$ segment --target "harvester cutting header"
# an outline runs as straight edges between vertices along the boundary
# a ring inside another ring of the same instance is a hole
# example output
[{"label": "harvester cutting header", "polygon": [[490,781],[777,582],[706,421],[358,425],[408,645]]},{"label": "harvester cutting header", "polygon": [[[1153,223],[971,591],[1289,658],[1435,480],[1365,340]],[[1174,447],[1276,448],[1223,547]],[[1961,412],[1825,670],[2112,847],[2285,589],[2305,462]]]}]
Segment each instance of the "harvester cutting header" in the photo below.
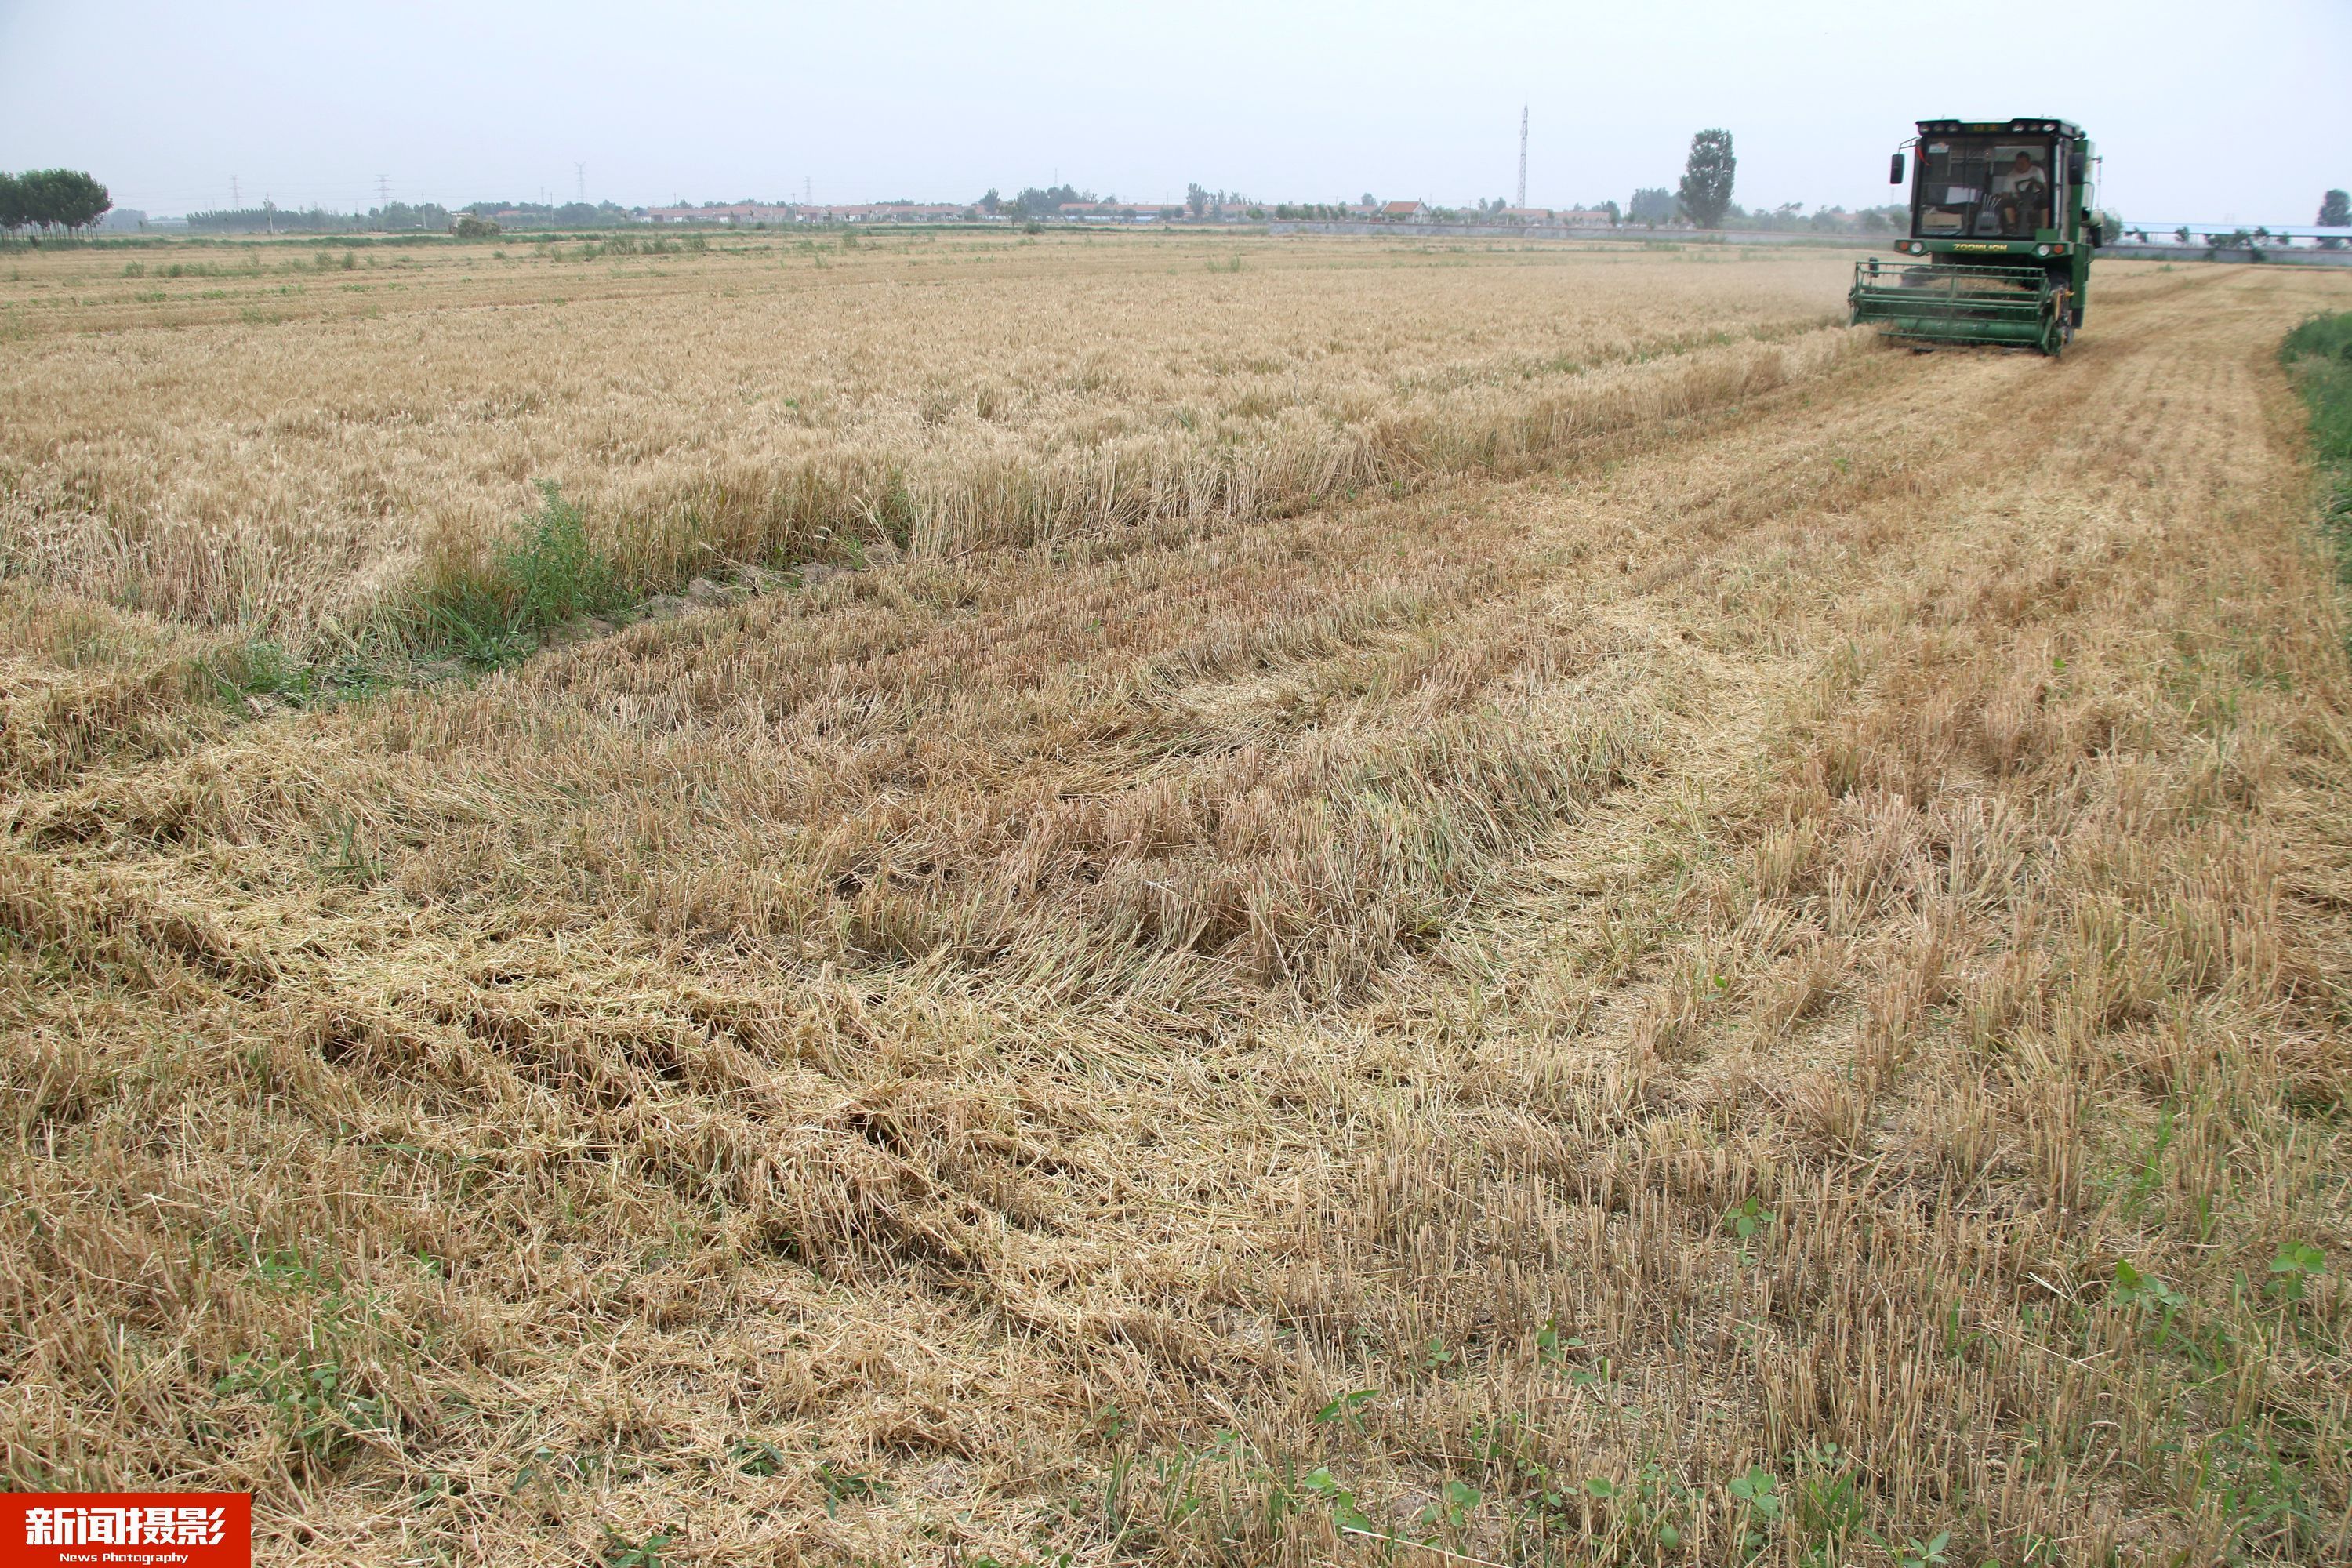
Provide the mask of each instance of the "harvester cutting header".
[{"label": "harvester cutting header", "polygon": [[1914,149],[1909,233],[1895,247],[1912,260],[1885,266],[1876,257],[1858,265],[1850,298],[1853,323],[1876,322],[1891,336],[1928,343],[1988,343],[2033,347],[2058,355],[2083,322],[2091,251],[2105,239],[2093,215],[2092,174],[2097,164],[2088,138],[2076,125],[2060,120],[2021,119],[2002,122],[1925,120],[1891,159],[1890,184],[1904,184],[1907,152]]}]

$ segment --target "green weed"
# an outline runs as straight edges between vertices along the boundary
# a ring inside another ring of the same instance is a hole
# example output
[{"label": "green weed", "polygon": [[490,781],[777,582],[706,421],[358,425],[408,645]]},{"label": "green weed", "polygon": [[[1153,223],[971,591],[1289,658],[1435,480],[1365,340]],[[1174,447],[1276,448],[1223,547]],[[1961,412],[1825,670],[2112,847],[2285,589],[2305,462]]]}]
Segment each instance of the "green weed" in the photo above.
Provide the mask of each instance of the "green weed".
[{"label": "green weed", "polygon": [[1941,1568],[1948,1562],[1949,1531],[1941,1531],[1924,1541],[1910,1539],[1894,1552],[1899,1568]]},{"label": "green weed", "polygon": [[1608,1507],[1607,1534],[1617,1556],[1632,1551],[1639,1559],[1649,1560],[1657,1552],[1676,1552],[1682,1543],[1685,1515],[1691,1500],[1691,1491],[1654,1462],[1643,1466],[1630,1482],[1622,1484],[1607,1477],[1588,1477],[1581,1489],[1586,1497]]},{"label": "green weed", "polygon": [[346,814],[331,810],[329,819],[336,836],[331,848],[315,858],[320,877],[364,887],[373,885],[382,878],[382,865],[362,852],[359,846],[357,822]]},{"label": "green weed", "polygon": [[761,1478],[773,1477],[786,1467],[786,1456],[770,1442],[742,1436],[730,1442],[728,1452],[729,1463],[740,1473]]},{"label": "green weed", "polygon": [[214,1385],[216,1396],[254,1394],[275,1414],[292,1444],[310,1461],[331,1467],[356,1451],[362,1436],[383,1433],[387,1415],[382,1400],[355,1393],[339,1360],[273,1355],[240,1356]]},{"label": "green weed", "polygon": [[320,1274],[300,1252],[289,1248],[255,1253],[251,1274],[257,1282],[276,1289],[304,1289],[320,1279]]},{"label": "green weed", "polygon": [[542,508],[516,541],[499,552],[498,565],[511,586],[523,625],[542,631],[580,616],[616,607],[621,598],[613,564],[589,542],[579,511],[562,499],[554,482],[541,482]]},{"label": "green weed", "polygon": [[197,675],[211,686],[220,700],[241,706],[247,699],[263,697],[305,701],[316,694],[317,681],[314,670],[272,640],[256,639],[197,661]]},{"label": "green weed", "polygon": [[665,1552],[678,1540],[674,1527],[658,1531],[637,1542],[633,1542],[606,1526],[607,1544],[601,1557],[602,1568],[662,1568]]},{"label": "green weed", "polygon": [[1318,1424],[1330,1425],[1337,1424],[1344,1429],[1361,1431],[1360,1406],[1377,1396],[1379,1390],[1364,1389],[1341,1394],[1319,1409],[1313,1418]]},{"label": "green weed", "polygon": [[542,506],[495,554],[488,572],[449,569],[420,595],[410,616],[413,637],[427,651],[453,656],[475,668],[496,668],[520,661],[535,650],[545,635],[579,618],[620,608],[628,599],[614,565],[587,537],[583,519],[552,482],[541,482]]},{"label": "green weed", "polygon": [[1420,1510],[1417,1521],[1425,1528],[1444,1528],[1461,1529],[1466,1524],[1472,1513],[1485,1501],[1483,1492],[1457,1479],[1449,1479],[1439,1498]]},{"label": "green weed", "polygon": [[1801,1454],[1791,1515],[1808,1563],[1835,1563],[1839,1548],[1863,1526],[1864,1501],[1853,1466],[1835,1443],[1824,1443]]},{"label": "green weed", "polygon": [[2143,1314],[2153,1313],[2157,1318],[2155,1342],[2159,1347],[2169,1339],[2174,1319],[2186,1303],[2186,1298],[2157,1275],[2140,1270],[2126,1260],[2118,1259],[2109,1291],[2109,1300],[2126,1311]]},{"label": "green weed", "polygon": [[2325,1256],[2318,1247],[2307,1242],[2296,1241],[2282,1247],[2269,1266],[2269,1277],[2264,1292],[2283,1303],[2299,1302],[2305,1299],[2308,1281],[2326,1275]]},{"label": "green weed", "polygon": [[845,1501],[871,1501],[887,1500],[890,1495],[888,1488],[879,1479],[856,1471],[836,1469],[828,1462],[820,1462],[815,1474],[826,1498],[825,1507],[829,1517],[836,1516],[838,1506]]},{"label": "green weed", "polygon": [[1755,1238],[1778,1222],[1778,1214],[1764,1205],[1759,1198],[1751,1194],[1739,1204],[1727,1209],[1723,1223],[1739,1243],[1741,1262],[1751,1264],[1755,1261],[1751,1245]]},{"label": "green weed", "polygon": [[1779,1489],[1778,1478],[1759,1465],[1752,1465],[1747,1473],[1729,1481],[1727,1489],[1738,1508],[1740,1549],[1744,1557],[1756,1557],[1767,1549],[1784,1515],[1785,1500]]},{"label": "green weed", "polygon": [[2250,1553],[2288,1561],[2315,1561],[2325,1535],[2302,1467],[2279,1453],[2265,1436],[2239,1426],[2205,1447],[2193,1479],[2196,1491],[2209,1500],[2230,1527],[2232,1563]]},{"label": "green weed", "polygon": [[1353,1494],[1335,1479],[1328,1468],[1319,1467],[1301,1479],[1301,1486],[1328,1503],[1330,1507],[1335,1526],[1343,1531],[1353,1531],[1376,1534],[1383,1533],[1360,1508]]}]

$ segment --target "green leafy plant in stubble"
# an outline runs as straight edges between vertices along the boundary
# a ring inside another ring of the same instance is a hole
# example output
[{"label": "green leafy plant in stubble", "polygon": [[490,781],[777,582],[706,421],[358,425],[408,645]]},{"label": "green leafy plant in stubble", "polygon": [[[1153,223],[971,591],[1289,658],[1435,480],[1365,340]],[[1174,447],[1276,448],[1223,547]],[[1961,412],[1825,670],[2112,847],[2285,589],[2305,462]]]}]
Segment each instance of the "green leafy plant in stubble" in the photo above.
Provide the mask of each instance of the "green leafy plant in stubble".
[{"label": "green leafy plant in stubble", "polygon": [[1484,1504],[1485,1497],[1482,1491],[1457,1479],[1448,1480],[1436,1499],[1421,1510],[1416,1517],[1422,1528],[1441,1531],[1459,1531],[1466,1527],[1473,1513]]},{"label": "green leafy plant in stubble", "polygon": [[[1761,1492],[1774,1500],[1773,1518],[1785,1519],[1793,1529],[1800,1549],[1800,1560],[1809,1568],[1837,1568],[1844,1544],[1864,1528],[1864,1500],[1853,1465],[1835,1442],[1830,1442],[1806,1448],[1800,1456],[1795,1484],[1784,1493],[1775,1484]],[[1761,1516],[1757,1489],[1751,1486],[1749,1496],[1744,1500],[1751,1514]],[[1733,1483],[1738,1497],[1739,1482]]]},{"label": "green leafy plant in stubble", "polygon": [[674,1526],[656,1531],[636,1542],[605,1526],[606,1542],[599,1559],[604,1568],[663,1568],[667,1550],[678,1541],[683,1532]]},{"label": "green leafy plant in stubble", "polygon": [[525,626],[536,630],[549,629],[577,617],[617,607],[622,596],[614,564],[590,543],[579,511],[563,499],[554,482],[541,483],[542,509],[499,554],[498,566],[511,588]]},{"label": "green leafy plant in stubble", "polygon": [[1345,1431],[1362,1432],[1361,1406],[1377,1397],[1379,1391],[1374,1389],[1361,1389],[1339,1394],[1318,1409],[1313,1418],[1318,1425],[1335,1426]]},{"label": "green leafy plant in stubble", "polygon": [[728,1460],[731,1468],[740,1473],[761,1479],[776,1476],[786,1468],[788,1462],[786,1455],[772,1443],[746,1436],[731,1440],[728,1449]]},{"label": "green leafy plant in stubble", "polygon": [[320,694],[319,673],[272,639],[255,638],[196,660],[195,676],[219,700],[233,706],[246,706],[260,699],[302,703]]},{"label": "green leafy plant in stubble", "polygon": [[1536,1337],[1536,1348],[1540,1364],[1549,1369],[1564,1373],[1575,1387],[1586,1388],[1605,1380],[1610,1373],[1610,1362],[1603,1357],[1598,1368],[1577,1363],[1576,1354],[1590,1350],[1587,1341],[1578,1336],[1560,1334],[1556,1317],[1548,1320]]},{"label": "green leafy plant in stubble", "polygon": [[1950,1531],[1940,1531],[1924,1540],[1914,1538],[1908,1539],[1893,1550],[1899,1568],[1943,1568],[1948,1562]]},{"label": "green leafy plant in stubble", "polygon": [[1747,1472],[1727,1483],[1737,1511],[1738,1550],[1742,1559],[1752,1559],[1764,1553],[1779,1530],[1785,1512],[1786,1500],[1776,1476],[1760,1465],[1752,1465]]},{"label": "green leafy plant in stubble", "polygon": [[2283,1444],[2273,1422],[2237,1425],[2208,1440],[2198,1450],[2190,1480],[2194,1494],[2227,1527],[2227,1562],[2261,1561],[2320,1562],[2322,1542],[2334,1531],[2322,1503],[2312,1493],[2308,1448],[2298,1454],[2294,1444]]},{"label": "green leafy plant in stubble", "polygon": [[[1129,1450],[1112,1464],[1102,1490],[1103,1531],[1115,1562],[1198,1560],[1202,1550],[1214,1562],[1259,1561],[1243,1553],[1283,1541],[1290,1521],[1310,1503],[1328,1506],[1336,1530],[1394,1540],[1357,1506],[1353,1494],[1323,1466],[1302,1477],[1292,1460],[1266,1455],[1238,1432],[1221,1428],[1205,1448],[1180,1448],[1171,1455],[1146,1458]],[[1344,1394],[1331,1408],[1331,1423],[1353,1407]]]},{"label": "green leafy plant in stubble", "polygon": [[1327,1467],[1319,1467],[1300,1479],[1302,1489],[1329,1504],[1335,1527],[1344,1533],[1381,1535],[1385,1534],[1360,1507],[1352,1491],[1342,1485]]},{"label": "green leafy plant in stubble", "polygon": [[357,1393],[340,1359],[261,1353],[239,1357],[215,1384],[215,1396],[256,1395],[273,1414],[289,1439],[308,1462],[333,1466],[357,1451],[362,1437],[384,1431],[387,1412],[382,1400]]},{"label": "green leafy plant in stubble", "polygon": [[2152,1321],[2154,1344],[2160,1347],[2170,1339],[2175,1319],[2187,1303],[2186,1298],[2158,1276],[2137,1268],[2127,1260],[2117,1259],[2108,1298],[2117,1307],[2142,1319]]},{"label": "green leafy plant in stubble", "polygon": [[1682,1550],[1692,1491],[1655,1462],[1643,1464],[1628,1480],[1599,1476],[1588,1477],[1575,1490],[1589,1508],[1598,1510],[1600,1521],[1599,1538],[1591,1542],[1594,1561],[1619,1563],[1650,1563]]},{"label": "green leafy plant in stubble", "polygon": [[1723,1224],[1739,1243],[1741,1262],[1752,1265],[1755,1261],[1752,1245],[1757,1237],[1777,1224],[1780,1216],[1752,1194],[1740,1203],[1727,1209]]},{"label": "green leafy plant in stubble", "polygon": [[588,539],[583,517],[552,482],[541,482],[541,509],[495,552],[487,572],[451,566],[420,594],[411,612],[412,638],[428,653],[456,658],[473,668],[490,669],[518,662],[534,651],[546,635],[581,618],[619,609],[629,598],[613,562]]},{"label": "green leafy plant in stubble", "polygon": [[846,1501],[887,1501],[891,1494],[888,1486],[878,1479],[854,1470],[837,1469],[829,1462],[821,1462],[816,1468],[816,1478],[824,1494],[828,1517],[835,1516],[840,1505]]},{"label": "green leafy plant in stubble", "polygon": [[2316,1247],[2302,1240],[2285,1244],[2280,1248],[2269,1266],[2265,1293],[2283,1305],[2305,1300],[2310,1283],[2326,1274],[2325,1254]]},{"label": "green leafy plant in stubble", "polygon": [[425,653],[453,657],[472,669],[493,669],[521,661],[538,644],[491,584],[468,576],[452,576],[431,586],[419,599],[415,613],[415,640]]}]

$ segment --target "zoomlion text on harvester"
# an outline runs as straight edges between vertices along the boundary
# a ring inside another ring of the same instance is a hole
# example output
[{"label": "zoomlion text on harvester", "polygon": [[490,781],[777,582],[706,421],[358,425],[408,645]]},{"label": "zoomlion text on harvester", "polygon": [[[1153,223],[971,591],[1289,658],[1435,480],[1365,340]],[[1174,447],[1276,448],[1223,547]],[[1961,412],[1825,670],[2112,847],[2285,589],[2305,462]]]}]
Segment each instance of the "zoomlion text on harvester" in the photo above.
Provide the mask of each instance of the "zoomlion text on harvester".
[{"label": "zoomlion text on harvester", "polygon": [[2004,344],[2060,355],[2083,321],[2092,250],[2104,242],[2091,189],[2098,163],[2082,129],[2061,120],[2019,119],[2004,122],[1920,121],[1916,136],[1892,155],[1890,184],[1904,183],[1906,149],[1916,148],[1908,237],[1895,247],[1914,260],[1884,265],[1876,257],[1857,265],[1850,300],[1853,323],[1876,322],[1888,335],[1921,343]]}]

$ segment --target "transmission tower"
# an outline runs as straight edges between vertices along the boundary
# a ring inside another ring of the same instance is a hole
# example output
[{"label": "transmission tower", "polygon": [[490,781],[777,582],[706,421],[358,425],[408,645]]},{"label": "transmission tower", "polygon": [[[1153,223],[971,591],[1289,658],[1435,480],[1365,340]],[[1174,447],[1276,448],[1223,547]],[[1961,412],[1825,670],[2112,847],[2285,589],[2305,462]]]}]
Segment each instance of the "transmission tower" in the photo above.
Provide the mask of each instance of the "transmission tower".
[{"label": "transmission tower", "polygon": [[378,179],[380,205],[388,205],[390,202],[388,182],[388,177],[380,174]]},{"label": "transmission tower", "polygon": [[577,177],[577,198],[582,204],[585,204],[584,168],[584,162],[575,162],[575,167]]},{"label": "transmission tower", "polygon": [[233,174],[232,178],[232,210],[241,210],[241,198],[238,177]]},{"label": "transmission tower", "polygon": [[1523,210],[1528,205],[1527,184],[1527,157],[1528,125],[1528,106],[1523,103],[1522,121],[1520,130],[1517,199],[1517,205]]}]

